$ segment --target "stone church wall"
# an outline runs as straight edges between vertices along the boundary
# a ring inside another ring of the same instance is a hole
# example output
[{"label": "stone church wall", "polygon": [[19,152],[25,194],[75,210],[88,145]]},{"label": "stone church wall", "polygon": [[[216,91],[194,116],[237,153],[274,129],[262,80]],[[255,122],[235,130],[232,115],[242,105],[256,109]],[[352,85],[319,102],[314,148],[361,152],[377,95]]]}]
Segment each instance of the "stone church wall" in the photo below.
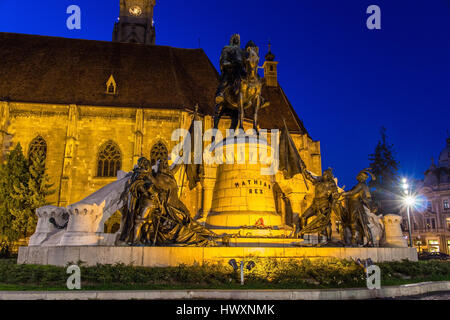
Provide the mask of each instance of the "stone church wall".
[{"label": "stone church wall", "polygon": [[[184,111],[83,106],[18,103],[1,103],[2,143],[5,139],[3,131],[12,135],[11,147],[20,142],[27,157],[30,142],[39,135],[47,142],[47,154],[46,167],[57,192],[48,199],[53,205],[66,206],[81,200],[107,184],[116,180],[116,177],[100,178],[97,174],[98,155],[101,148],[106,142],[111,141],[120,149],[122,161],[121,170],[130,172],[141,155],[150,159],[151,148],[160,141],[165,145],[169,153],[179,142],[171,141],[172,132],[179,128],[188,129],[193,114]],[[193,217],[202,211],[205,216],[211,207],[216,175],[216,166],[205,166],[206,176],[202,184],[190,191],[185,180],[181,199],[190,210]],[[301,175],[297,175],[294,179],[286,181],[281,173],[278,173],[276,179],[284,193],[289,198],[294,213],[301,214],[312,201],[313,186],[308,182],[309,191]],[[306,135],[291,134],[309,170],[317,175],[321,175],[320,143],[312,140]],[[214,121],[210,115],[202,118],[204,131],[212,127]],[[221,122],[220,128],[224,134],[230,123],[228,119]],[[180,170],[175,176],[180,186],[183,178],[183,170]],[[251,129],[251,123],[247,122],[244,129]],[[205,147],[210,143],[203,143]]]}]

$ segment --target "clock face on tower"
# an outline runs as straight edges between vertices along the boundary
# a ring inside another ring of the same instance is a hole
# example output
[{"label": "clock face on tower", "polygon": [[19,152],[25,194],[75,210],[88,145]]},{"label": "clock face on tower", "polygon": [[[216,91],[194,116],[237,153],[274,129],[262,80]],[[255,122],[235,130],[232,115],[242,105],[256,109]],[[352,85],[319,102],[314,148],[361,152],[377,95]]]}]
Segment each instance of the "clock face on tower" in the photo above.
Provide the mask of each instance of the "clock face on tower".
[{"label": "clock face on tower", "polygon": [[138,6],[131,6],[129,10],[130,14],[134,16],[138,16],[142,15],[142,9]]}]

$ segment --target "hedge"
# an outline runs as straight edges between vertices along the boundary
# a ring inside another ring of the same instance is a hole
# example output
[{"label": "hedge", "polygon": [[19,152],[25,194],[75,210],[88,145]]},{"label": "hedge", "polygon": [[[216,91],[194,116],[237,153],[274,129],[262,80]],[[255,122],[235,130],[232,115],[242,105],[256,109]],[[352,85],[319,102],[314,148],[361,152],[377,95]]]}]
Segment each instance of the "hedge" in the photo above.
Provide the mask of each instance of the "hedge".
[{"label": "hedge", "polygon": [[[287,288],[310,288],[364,287],[366,283],[364,270],[353,261],[334,259],[279,260],[275,259],[253,259],[255,266],[251,271],[245,269],[246,285],[286,287]],[[82,285],[102,285],[106,286],[123,285],[129,285],[150,286],[155,285],[209,287],[229,285],[238,283],[240,278],[239,272],[235,272],[230,266],[218,264],[170,267],[164,268],[127,266],[122,264],[112,265],[100,265],[88,267],[79,263],[81,270]],[[0,284],[52,286],[64,286],[69,275],[64,267],[33,265],[17,265],[15,260],[0,260]],[[403,261],[376,264],[381,268],[382,280],[405,279],[450,279],[450,263],[439,261],[423,261],[415,262]]]}]

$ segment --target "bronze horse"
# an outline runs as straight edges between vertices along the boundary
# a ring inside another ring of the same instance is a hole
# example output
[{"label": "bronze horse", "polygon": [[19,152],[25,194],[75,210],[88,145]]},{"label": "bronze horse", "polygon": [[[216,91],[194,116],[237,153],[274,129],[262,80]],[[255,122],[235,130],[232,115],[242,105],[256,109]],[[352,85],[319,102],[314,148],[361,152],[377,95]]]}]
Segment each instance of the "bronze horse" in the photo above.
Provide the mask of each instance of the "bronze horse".
[{"label": "bronze horse", "polygon": [[246,75],[240,79],[240,84],[238,87],[238,92],[236,92],[234,85],[228,85],[224,91],[224,100],[220,105],[216,106],[216,113],[214,119],[214,129],[218,129],[218,127],[221,117],[226,114],[231,115],[232,120],[230,129],[236,130],[237,127],[243,131],[244,127],[243,126],[245,114],[245,110],[253,106],[254,106],[253,128],[258,134],[258,114],[259,110],[270,105],[261,95],[263,81],[258,74],[258,67],[260,59],[259,54],[259,49],[253,42],[249,42],[246,47],[245,67]]}]

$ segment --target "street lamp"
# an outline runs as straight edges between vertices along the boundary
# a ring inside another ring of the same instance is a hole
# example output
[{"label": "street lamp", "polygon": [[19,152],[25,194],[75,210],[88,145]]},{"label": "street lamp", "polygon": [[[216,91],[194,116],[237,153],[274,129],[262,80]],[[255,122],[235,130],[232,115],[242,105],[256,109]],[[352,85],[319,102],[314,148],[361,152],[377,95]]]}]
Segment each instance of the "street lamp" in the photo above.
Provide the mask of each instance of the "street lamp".
[{"label": "street lamp", "polygon": [[412,207],[415,205],[416,201],[416,199],[412,196],[407,196],[405,199],[405,203],[407,207],[408,225],[409,233],[409,237],[410,247],[413,247],[412,239],[411,222],[410,214],[411,208]]},{"label": "street lamp", "polygon": [[411,194],[408,183],[407,179],[403,179],[402,181],[403,183],[402,187],[406,195],[406,197],[404,197],[403,201],[407,208],[408,225],[409,237],[409,247],[413,247],[412,239],[411,222],[410,214],[411,208],[412,207],[416,204],[416,198],[412,195]]}]

